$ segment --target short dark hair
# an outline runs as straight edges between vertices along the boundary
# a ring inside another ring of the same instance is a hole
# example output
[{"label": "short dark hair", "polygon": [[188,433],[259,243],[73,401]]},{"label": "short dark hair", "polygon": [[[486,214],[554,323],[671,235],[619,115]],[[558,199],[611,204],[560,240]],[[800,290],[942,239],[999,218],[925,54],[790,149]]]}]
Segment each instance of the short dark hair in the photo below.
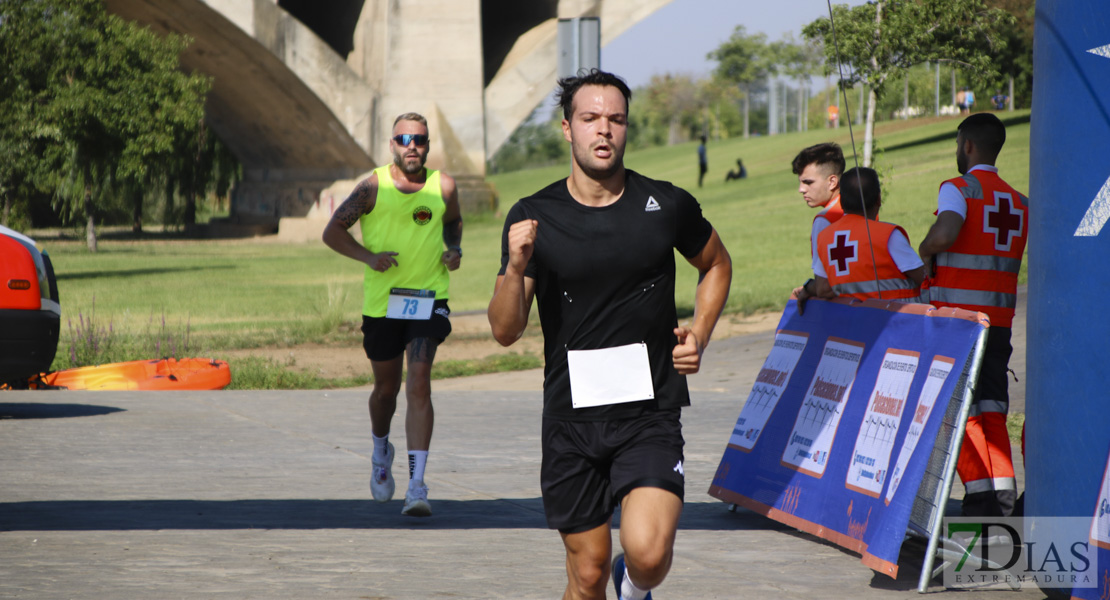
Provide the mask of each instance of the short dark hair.
[{"label": "short dark hair", "polygon": [[626,104],[626,112],[630,103],[632,92],[624,80],[613,74],[595,68],[583,73],[580,70],[579,75],[558,79],[558,89],[556,93],[556,99],[562,108],[565,119],[570,120],[573,113],[572,105],[574,96],[579,89],[585,85],[611,86],[617,88],[625,98]]},{"label": "short dark hair", "polygon": [[997,158],[1006,140],[1006,131],[1005,126],[999,118],[992,113],[984,112],[971,115],[964,119],[957,128],[959,133],[963,133],[964,139],[971,140],[983,155],[992,159]]},{"label": "short dark hair", "polygon": [[792,166],[794,175],[799,175],[804,171],[805,167],[811,164],[830,169],[838,176],[844,172],[845,160],[840,146],[835,143],[829,142],[819,144],[805,148],[793,159]]},{"label": "short dark hair", "polygon": [[393,126],[394,127],[402,121],[413,121],[423,124],[427,129],[428,125],[426,118],[420,114],[415,112],[409,112],[399,115],[395,120]]},{"label": "short dark hair", "polygon": [[863,167],[856,167],[842,174],[840,181],[841,205],[845,213],[874,217],[881,203],[881,192],[878,174],[874,169]]}]

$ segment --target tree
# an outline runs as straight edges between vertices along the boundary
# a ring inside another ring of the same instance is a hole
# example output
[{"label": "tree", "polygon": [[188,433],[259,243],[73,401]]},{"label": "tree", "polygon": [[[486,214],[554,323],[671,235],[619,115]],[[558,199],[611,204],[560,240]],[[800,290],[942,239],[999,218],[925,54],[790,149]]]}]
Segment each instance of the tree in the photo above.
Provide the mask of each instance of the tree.
[{"label": "tree", "polygon": [[645,97],[644,111],[649,123],[661,126],[665,129],[665,144],[672,145],[689,138],[681,132],[700,129],[700,113],[704,104],[698,93],[698,87],[692,76],[687,74],[677,75],[654,75],[646,89],[640,90],[641,95]]},{"label": "tree", "polygon": [[1014,25],[1001,29],[1007,41],[1005,51],[995,57],[1001,77],[996,81],[988,82],[990,92],[1008,87],[1010,77],[1014,78],[1013,100],[1015,106],[1027,106],[1031,105],[1033,69],[1034,0],[986,0],[987,6],[1003,10],[1014,17]]},{"label": "tree", "polygon": [[696,81],[696,96],[701,114],[690,131],[690,137],[694,138],[703,133],[713,139],[724,139],[743,134],[743,116],[739,109],[741,93],[736,85],[723,82],[716,78],[707,78]]},{"label": "tree", "polygon": [[36,193],[50,189],[48,183],[56,172],[50,167],[60,163],[62,154],[60,131],[42,118],[45,104],[49,101],[48,84],[55,48],[50,25],[30,3],[0,2],[0,56],[4,57],[0,62],[0,196],[3,202],[1,223],[9,225],[28,198]]},{"label": "tree", "polygon": [[[84,217],[89,250],[96,251],[95,221],[98,212],[124,206],[120,196],[135,196],[125,190],[150,185],[159,170],[171,169],[174,155],[193,138],[202,119],[204,99],[210,84],[204,77],[178,71],[178,56],[188,42],[177,36],[162,37],[106,13],[99,0],[5,0],[0,4],[0,46],[13,61],[3,61],[0,85],[16,91],[10,97],[5,93],[5,120],[0,124],[0,139],[12,139],[22,128],[36,133],[29,142],[43,145],[43,153],[0,171],[0,188],[7,190],[30,183],[41,189],[52,189],[64,214],[72,218]],[[38,60],[33,52],[7,54],[7,49],[28,46],[50,60]],[[21,123],[8,119],[9,114],[27,120]]]},{"label": "tree", "polygon": [[753,86],[760,84],[776,71],[777,58],[773,49],[768,45],[766,35],[762,33],[747,34],[744,25],[738,25],[728,40],[716,49],[708,54],[708,58],[719,61],[713,75],[721,80],[738,86],[743,91],[744,137],[748,138],[750,131],[750,108]]},{"label": "tree", "polygon": [[794,41],[793,35],[787,34],[782,40],[772,45],[781,67],[781,72],[799,82],[799,90],[798,131],[806,129],[806,117],[808,113],[808,97],[809,87],[812,77],[824,65],[823,52],[818,41],[811,41],[807,43]]},{"label": "tree", "polygon": [[935,60],[954,62],[985,78],[998,77],[991,55],[1006,48],[1001,26],[1012,23],[1012,17],[1003,11],[988,8],[982,0],[876,0],[859,6],[838,5],[833,7],[833,20],[823,17],[802,28],[804,37],[824,43],[825,59],[833,66],[841,62],[850,69],[841,79],[841,86],[850,86],[862,81],[869,89],[864,141],[864,166],[870,166],[873,152],[875,111],[878,100],[884,93],[886,83],[914,65]]}]

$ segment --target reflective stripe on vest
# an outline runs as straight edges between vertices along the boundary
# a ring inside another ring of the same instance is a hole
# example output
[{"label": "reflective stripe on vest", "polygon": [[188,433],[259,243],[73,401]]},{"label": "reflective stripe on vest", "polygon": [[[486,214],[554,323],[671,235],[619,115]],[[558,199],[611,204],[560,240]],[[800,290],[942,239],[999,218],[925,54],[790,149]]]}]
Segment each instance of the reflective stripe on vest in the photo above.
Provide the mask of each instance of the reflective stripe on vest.
[{"label": "reflective stripe on vest", "polygon": [[1007,257],[988,255],[980,255],[946,252],[936,256],[936,266],[940,266],[964,269],[999,271],[1016,274],[1020,271],[1021,260]]},{"label": "reflective stripe on vest", "polygon": [[[971,290],[933,286],[929,288],[929,297],[932,303],[941,303],[979,307],[1007,309],[1011,311],[1016,308],[1016,294],[1011,294],[978,290]],[[983,311],[990,316],[990,310]],[[993,323],[997,326],[1002,326],[1001,323]]]},{"label": "reflective stripe on vest", "polygon": [[903,277],[896,279],[888,279],[838,283],[832,286],[838,295],[866,294],[871,297],[878,298],[877,292],[909,291],[915,295],[911,297],[900,295],[893,297],[889,294],[884,294],[882,299],[897,299],[903,302],[915,303],[920,302],[920,298],[917,294],[917,289],[909,279]]}]

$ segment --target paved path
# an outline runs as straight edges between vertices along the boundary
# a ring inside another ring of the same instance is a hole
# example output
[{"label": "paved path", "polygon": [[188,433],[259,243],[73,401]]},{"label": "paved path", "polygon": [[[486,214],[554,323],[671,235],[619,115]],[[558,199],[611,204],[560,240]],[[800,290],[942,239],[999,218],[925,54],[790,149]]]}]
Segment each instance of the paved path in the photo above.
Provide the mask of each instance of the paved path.
[{"label": "paved path", "polygon": [[[272,599],[507,599],[560,597],[565,580],[562,543],[545,525],[538,488],[540,397],[533,374],[524,373],[436,383],[437,427],[428,473],[434,516],[425,520],[400,516],[401,500],[380,504],[368,500],[369,449],[365,390],[297,392],[186,392],[174,393],[0,392],[0,598],[165,599],[187,598]],[[770,346],[771,332],[715,342],[702,374],[692,379],[693,406],[685,411],[687,495],[672,572],[655,598],[914,599],[921,547],[908,543],[897,581],[863,567],[858,556],[745,510],[730,511],[706,492],[740,408]],[[942,592],[977,598],[993,597],[1004,592]],[[1034,589],[1004,596],[1008,599],[1045,597]],[[403,427],[397,426],[394,443],[404,448]],[[403,402],[394,423],[403,423]]]}]

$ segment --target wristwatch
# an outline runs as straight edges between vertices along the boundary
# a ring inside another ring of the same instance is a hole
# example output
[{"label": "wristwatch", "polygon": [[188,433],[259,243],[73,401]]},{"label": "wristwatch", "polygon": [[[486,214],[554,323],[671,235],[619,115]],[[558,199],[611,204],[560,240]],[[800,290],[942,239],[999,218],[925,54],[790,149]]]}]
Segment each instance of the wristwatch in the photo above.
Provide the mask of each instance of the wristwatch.
[{"label": "wristwatch", "polygon": [[464,255],[460,246],[448,246],[448,250],[454,250],[458,252],[460,258]]}]

